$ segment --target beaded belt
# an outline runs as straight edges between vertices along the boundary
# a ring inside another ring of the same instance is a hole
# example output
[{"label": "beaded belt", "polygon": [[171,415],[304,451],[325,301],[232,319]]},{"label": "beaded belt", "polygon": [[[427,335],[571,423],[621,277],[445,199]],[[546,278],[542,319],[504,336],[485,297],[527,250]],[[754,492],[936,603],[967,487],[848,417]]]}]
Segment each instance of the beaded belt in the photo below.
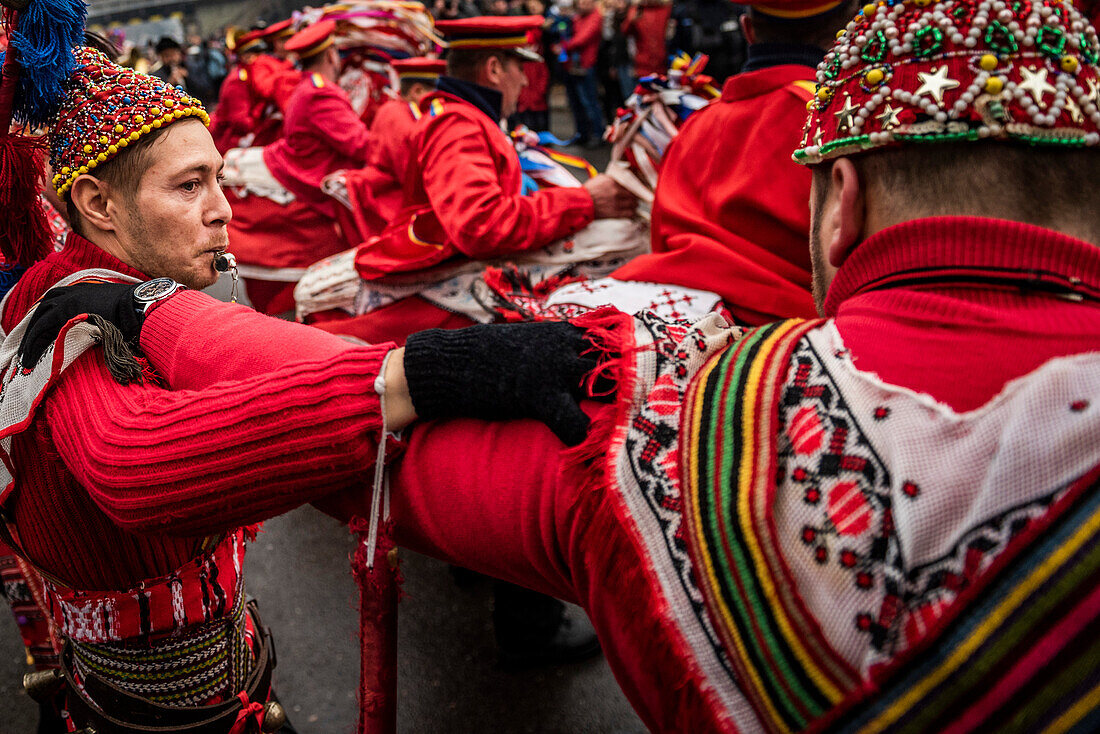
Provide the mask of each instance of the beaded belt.
[{"label": "beaded belt", "polygon": [[89,643],[70,640],[76,671],[82,677],[90,672],[124,690],[157,703],[187,706],[204,705],[232,698],[243,686],[252,666],[252,631],[247,623],[246,607],[241,589],[229,616],[211,623],[187,628],[183,633],[139,646],[133,643]]}]

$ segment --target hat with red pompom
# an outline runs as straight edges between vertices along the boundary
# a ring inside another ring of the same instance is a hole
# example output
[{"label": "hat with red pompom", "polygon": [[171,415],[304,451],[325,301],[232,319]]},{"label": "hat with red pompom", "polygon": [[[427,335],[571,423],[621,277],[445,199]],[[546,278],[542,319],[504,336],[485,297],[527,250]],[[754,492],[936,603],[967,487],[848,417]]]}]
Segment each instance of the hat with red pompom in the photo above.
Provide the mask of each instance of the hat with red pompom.
[{"label": "hat with red pompom", "polygon": [[50,158],[54,173],[53,184],[59,196],[63,196],[77,177],[90,172],[148,133],[186,117],[197,117],[208,126],[209,117],[199,101],[180,89],[154,77],[150,77],[112,63],[100,51],[84,47],[76,50],[77,69],[70,77],[68,91],[51,125],[49,138]]},{"label": "hat with red pompom", "polygon": [[1095,29],[1069,0],[881,0],[866,5],[846,27],[817,70],[817,85],[800,147],[794,154],[795,160],[807,164],[893,145],[988,139],[1058,147],[1096,146],[1100,141],[1100,46]]}]

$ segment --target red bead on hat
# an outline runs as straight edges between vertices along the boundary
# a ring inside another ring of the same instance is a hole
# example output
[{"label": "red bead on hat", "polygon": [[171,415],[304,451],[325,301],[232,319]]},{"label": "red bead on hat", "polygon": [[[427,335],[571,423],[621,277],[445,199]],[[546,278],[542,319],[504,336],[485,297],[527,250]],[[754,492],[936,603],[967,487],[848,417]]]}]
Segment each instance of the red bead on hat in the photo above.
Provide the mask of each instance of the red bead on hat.
[{"label": "red bead on hat", "polygon": [[447,64],[444,60],[424,57],[415,57],[406,59],[394,60],[392,66],[400,79],[419,79],[434,80],[445,73]]},{"label": "red bead on hat", "polygon": [[89,172],[110,159],[142,136],[185,117],[197,117],[207,126],[209,118],[201,103],[180,89],[154,77],[150,77],[112,63],[100,51],[83,47],[76,50],[77,70],[70,76],[67,94],[50,126],[49,138],[51,162],[55,175],[52,182],[59,197],[64,195],[78,176]]},{"label": "red bead on hat", "polygon": [[841,33],[817,71],[817,88],[796,160],[808,164],[890,145],[987,139],[1063,147],[1095,146],[1100,143],[1100,49],[1096,31],[1072,4],[1058,0],[910,0],[906,2],[879,2],[866,5]]},{"label": "red bead on hat", "polygon": [[308,58],[325,50],[335,42],[334,35],[336,24],[333,20],[322,20],[299,31],[286,42],[285,47],[287,51],[296,53],[299,58]]},{"label": "red bead on hat", "polygon": [[543,16],[534,15],[530,16],[482,16],[460,19],[436,21],[435,27],[445,38],[448,48],[458,50],[485,48],[493,48],[512,52],[532,61],[541,60],[540,56],[526,48],[528,41],[528,32],[541,27],[544,22]]}]

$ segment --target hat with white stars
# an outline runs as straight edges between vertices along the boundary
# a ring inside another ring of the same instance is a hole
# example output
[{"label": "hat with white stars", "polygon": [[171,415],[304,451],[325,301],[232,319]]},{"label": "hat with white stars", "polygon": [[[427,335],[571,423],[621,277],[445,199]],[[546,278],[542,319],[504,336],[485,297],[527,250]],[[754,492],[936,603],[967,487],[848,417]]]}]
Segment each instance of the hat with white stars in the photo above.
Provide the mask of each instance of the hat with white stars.
[{"label": "hat with white stars", "polygon": [[808,165],[890,145],[987,139],[1060,147],[1079,147],[1100,145],[1100,47],[1095,29],[1069,0],[880,0],[865,7],[838,35],[838,39],[818,68],[816,93],[808,106],[810,112],[795,160]]}]

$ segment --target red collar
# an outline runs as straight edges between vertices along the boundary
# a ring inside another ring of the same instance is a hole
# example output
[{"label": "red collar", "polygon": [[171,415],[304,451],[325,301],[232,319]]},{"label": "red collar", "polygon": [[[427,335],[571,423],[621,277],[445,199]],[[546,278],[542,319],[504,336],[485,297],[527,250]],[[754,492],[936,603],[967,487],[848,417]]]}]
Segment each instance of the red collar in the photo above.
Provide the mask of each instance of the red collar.
[{"label": "red collar", "polygon": [[996,283],[1000,278],[1040,290],[1067,290],[1100,296],[1100,247],[1050,229],[1011,221],[976,217],[935,217],[915,220],[886,228],[859,244],[840,268],[829,288],[824,306],[824,316],[833,317],[844,303],[859,293],[886,287],[903,288],[910,284],[926,287],[948,282]]},{"label": "red collar", "polygon": [[148,276],[113,256],[75,232],[70,232],[66,240],[63,250],[56,255],[60,263],[70,266],[74,272],[80,270],[92,268],[108,269],[143,280],[149,280]]},{"label": "red collar", "polygon": [[728,79],[723,87],[721,98],[721,102],[731,102],[756,97],[773,91],[798,80],[814,80],[815,71],[813,68],[799,64],[784,64],[735,75]]}]

